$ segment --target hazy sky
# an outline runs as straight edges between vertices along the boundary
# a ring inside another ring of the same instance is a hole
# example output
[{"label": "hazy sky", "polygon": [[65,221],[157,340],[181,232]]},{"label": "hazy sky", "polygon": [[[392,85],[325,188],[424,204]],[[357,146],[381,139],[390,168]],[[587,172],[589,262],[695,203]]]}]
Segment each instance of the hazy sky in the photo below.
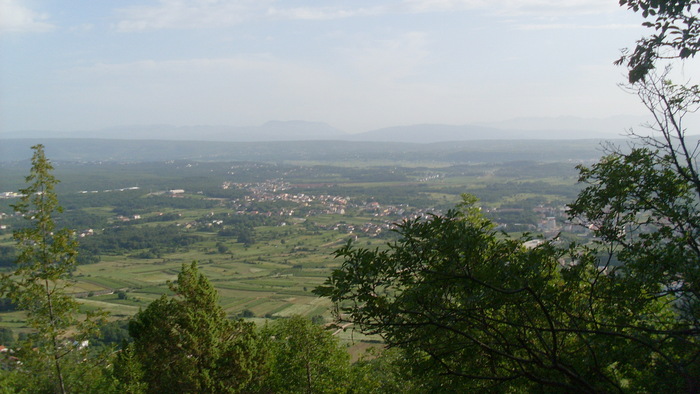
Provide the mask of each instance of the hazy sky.
[{"label": "hazy sky", "polygon": [[419,123],[463,124],[523,117],[577,116],[601,118],[621,114],[644,114],[636,98],[622,91],[616,84],[624,81],[624,69],[612,65],[622,47],[631,47],[644,32],[641,17],[617,6],[618,0],[361,0],[346,1],[274,0],[122,0],[118,1],[74,0],[0,0],[0,132],[30,129],[57,130],[81,130],[135,124],[210,125],[258,125],[270,120],[303,120],[323,122],[352,133],[381,127]]}]

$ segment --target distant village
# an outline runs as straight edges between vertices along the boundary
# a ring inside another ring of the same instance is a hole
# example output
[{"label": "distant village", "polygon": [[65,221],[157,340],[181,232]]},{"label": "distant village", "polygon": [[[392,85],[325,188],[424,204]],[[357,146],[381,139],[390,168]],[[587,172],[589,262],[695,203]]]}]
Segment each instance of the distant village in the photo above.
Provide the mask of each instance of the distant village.
[{"label": "distant village", "polygon": [[[269,217],[301,217],[305,218],[323,215],[343,215],[350,214],[377,218],[360,225],[347,223],[343,221],[331,224],[318,225],[323,229],[352,234],[362,233],[368,236],[375,237],[396,227],[396,223],[406,220],[412,220],[443,212],[434,208],[425,208],[411,207],[406,204],[393,205],[381,204],[376,201],[358,201],[348,196],[339,196],[324,194],[289,193],[289,189],[305,185],[293,185],[281,179],[273,179],[262,182],[242,183],[225,181],[220,187],[225,190],[233,188],[244,190],[249,194],[240,199],[229,199],[211,198],[213,200],[225,200],[237,215],[263,215]],[[565,206],[546,206],[542,205],[532,209],[538,218],[538,224],[504,223],[496,223],[498,229],[508,231],[514,228],[540,232],[546,236],[553,236],[562,231],[586,235],[590,231],[584,226],[566,221]],[[152,192],[151,195],[168,195],[174,198],[185,198],[188,194],[185,189],[172,189],[165,191]],[[140,189],[136,186],[123,188],[95,191],[80,191],[81,194],[119,192]],[[484,213],[493,215],[502,212],[515,211],[520,212],[524,210],[520,208],[501,209],[484,207]],[[141,219],[141,215],[124,216],[120,215],[115,219],[123,222]],[[257,203],[278,203],[287,202],[292,204],[271,205],[269,209],[255,209]],[[17,192],[1,192],[0,199],[9,199],[21,197]],[[78,232],[79,238],[95,234],[93,228]],[[0,211],[0,221],[11,215]],[[187,228],[202,224],[194,223],[186,223]],[[7,225],[0,224],[0,230],[8,229]],[[209,226],[218,224],[212,221]]]},{"label": "distant village", "polygon": [[[331,225],[321,226],[325,229],[342,231],[348,233],[356,233],[360,232],[370,236],[377,236],[382,232],[396,227],[395,223],[405,220],[412,220],[430,215],[444,213],[434,208],[423,208],[411,207],[406,204],[392,205],[383,205],[375,201],[354,202],[352,198],[347,196],[337,196],[324,194],[318,195],[311,195],[302,193],[294,194],[287,192],[293,185],[282,180],[270,180],[260,183],[243,183],[225,182],[221,185],[223,189],[236,188],[247,190],[250,194],[241,200],[232,200],[233,206],[238,214],[245,214],[275,216],[294,216],[300,208],[305,208],[304,217],[323,215],[344,215],[348,212],[353,211],[362,216],[372,216],[380,220],[357,225],[340,222]],[[527,224],[528,231],[539,231],[547,235],[554,235],[561,231],[580,233],[588,233],[587,228],[556,218],[566,218],[565,207],[539,206],[532,210],[540,219],[537,225]],[[247,210],[253,202],[277,202],[285,201],[296,203],[298,207],[282,208],[270,211]],[[500,229],[507,230],[509,223],[497,223]],[[484,209],[486,213],[492,213],[499,212],[497,208]]]}]

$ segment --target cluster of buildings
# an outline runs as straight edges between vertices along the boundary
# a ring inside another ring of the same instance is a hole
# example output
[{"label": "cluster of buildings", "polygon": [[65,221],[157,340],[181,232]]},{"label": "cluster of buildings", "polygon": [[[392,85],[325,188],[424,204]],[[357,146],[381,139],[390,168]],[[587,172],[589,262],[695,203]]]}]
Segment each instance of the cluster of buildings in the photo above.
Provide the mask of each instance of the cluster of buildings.
[{"label": "cluster of buildings", "polygon": [[[405,204],[393,205],[383,205],[375,201],[361,202],[357,203],[352,201],[350,197],[325,194],[318,195],[301,193],[291,193],[292,185],[279,179],[256,183],[243,183],[225,182],[221,185],[223,189],[237,188],[246,190],[250,193],[243,198],[231,202],[238,214],[246,214],[272,216],[299,216],[308,217],[322,215],[345,215],[351,212],[355,212],[362,216],[371,216],[379,219],[359,225],[342,222],[321,226],[322,228],[352,234],[364,233],[369,236],[377,236],[395,227],[395,223],[405,219],[413,219],[424,216],[430,213],[438,213],[433,209],[424,209],[412,208]],[[293,206],[286,207],[282,205],[266,211],[251,209],[247,208],[261,202],[292,202]]]},{"label": "cluster of buildings", "polygon": [[254,210],[247,212],[255,214],[290,216],[294,215],[299,208],[304,208],[305,216],[310,216],[324,214],[335,214],[344,215],[349,204],[349,197],[336,196],[324,194],[318,195],[308,195],[304,193],[291,193],[285,192],[291,188],[291,184],[280,180],[268,180],[268,181],[257,183],[242,183],[224,182],[221,188],[226,189],[234,187],[247,190],[251,193],[242,199],[233,201],[234,208],[241,213],[245,212],[247,207],[259,202],[291,202],[295,204],[296,208],[288,207],[284,207],[276,208],[274,212],[270,211],[262,212]]},{"label": "cluster of buildings", "polygon": [[[350,197],[327,194],[311,194],[290,192],[294,185],[281,179],[273,179],[262,182],[241,183],[226,181],[221,186],[224,190],[233,188],[245,190],[249,193],[242,198],[230,200],[231,207],[239,214],[260,215],[271,217],[285,217],[292,216],[307,217],[323,215],[345,215],[351,212],[364,216],[378,218],[359,226],[346,224],[341,222],[323,227],[350,233],[364,233],[371,236],[375,236],[394,227],[394,223],[399,222],[404,219],[413,219],[426,216],[430,213],[440,214],[434,209],[420,209],[403,204],[393,205],[383,205],[375,201],[358,202],[352,201]],[[540,205],[531,210],[538,218],[536,223],[500,223],[502,228],[509,229],[514,227],[547,233],[563,231],[580,233],[586,229],[579,224],[573,224],[561,219],[566,216],[564,207]],[[167,191],[152,194],[165,194],[175,197],[184,197],[185,189],[172,189]],[[2,192],[0,198],[16,198],[22,196],[15,192]],[[120,216],[116,220],[124,222],[141,219],[138,214],[130,217]],[[108,192],[138,190],[139,186],[130,187],[103,191]],[[93,235],[88,230],[78,235],[82,237]],[[291,204],[273,204],[267,205],[258,203],[277,203],[286,202]],[[495,208],[488,211],[492,213],[503,211]],[[82,191],[79,193],[97,193],[97,191]],[[8,215],[0,212],[0,220]],[[434,175],[427,178],[440,176]]]}]

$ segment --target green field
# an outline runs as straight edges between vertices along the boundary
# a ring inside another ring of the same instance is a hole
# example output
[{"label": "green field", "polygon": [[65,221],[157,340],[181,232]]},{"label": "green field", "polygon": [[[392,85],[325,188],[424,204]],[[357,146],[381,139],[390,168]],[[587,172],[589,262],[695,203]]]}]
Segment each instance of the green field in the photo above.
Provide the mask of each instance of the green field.
[{"label": "green field", "polygon": [[[454,165],[403,165],[388,162],[376,167],[318,165],[314,163],[275,165],[260,163],[200,163],[193,166],[171,163],[59,167],[56,177],[68,179],[58,197],[67,209],[62,224],[79,232],[91,229],[79,242],[94,254],[91,264],[78,265],[68,290],[82,302],[84,310],[102,309],[109,312],[113,319],[128,318],[162,295],[169,294],[168,282],[176,279],[182,265],[197,261],[201,270],[218,290],[221,304],[229,316],[254,315],[250,319],[264,325],[265,320],[300,315],[332,321],[330,302],[311,293],[342,262],[334,259],[333,252],[351,239],[360,247],[384,248],[394,235],[390,227],[404,219],[442,212],[459,204],[461,192],[480,196],[483,210],[508,227],[508,221],[537,230],[537,221],[551,214],[535,212],[536,208],[558,210],[577,192],[576,173],[571,164],[552,165],[539,163]],[[7,214],[0,222],[9,228],[0,231],[0,248],[12,248],[11,230],[22,225],[21,219],[11,217],[10,200],[0,200],[0,211]],[[365,337],[350,327],[336,333],[356,349],[376,344],[380,339]],[[0,327],[8,327],[18,332],[26,331],[21,312],[1,312]],[[138,185],[138,190],[104,191],[106,185],[123,188]],[[167,193],[171,189],[185,189],[185,193],[173,196]],[[173,236],[182,237],[180,241],[168,243]],[[6,258],[4,270],[12,269]],[[163,240],[159,232],[169,234]]]}]

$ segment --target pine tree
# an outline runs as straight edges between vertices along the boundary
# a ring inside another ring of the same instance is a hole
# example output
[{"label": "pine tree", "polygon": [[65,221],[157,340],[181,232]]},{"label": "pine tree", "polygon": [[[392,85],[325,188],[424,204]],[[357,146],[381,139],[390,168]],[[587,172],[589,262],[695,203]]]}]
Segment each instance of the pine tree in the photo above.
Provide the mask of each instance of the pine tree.
[{"label": "pine tree", "polygon": [[[58,182],[52,174],[53,166],[45,156],[43,144],[31,147],[34,151],[30,173],[26,178],[27,187],[19,191],[22,196],[13,209],[28,221],[28,225],[13,234],[18,252],[17,267],[13,274],[2,276],[2,291],[22,310],[26,311],[28,326],[34,330],[18,349],[18,357],[23,366],[18,373],[27,375],[22,380],[30,391],[53,391],[62,393],[85,388],[82,382],[89,373],[91,363],[84,362],[87,352],[87,339],[96,327],[96,320],[100,314],[88,314],[85,320],[79,321],[79,305],[65,290],[76,264],[77,243],[69,229],[56,229],[54,215],[62,210],[58,202],[55,187]],[[80,380],[81,386],[75,387]]]},{"label": "pine tree", "polygon": [[134,348],[134,343],[122,342],[122,348],[117,354],[115,359],[112,373],[113,381],[113,385],[118,393],[133,394],[144,393],[146,390],[146,385],[144,382],[144,373],[142,365],[139,361]]},{"label": "pine tree", "polygon": [[150,304],[147,309],[139,312],[129,324],[129,331],[134,340],[135,355],[143,367],[144,377],[148,392],[241,392],[261,373],[261,366],[265,358],[259,350],[253,324],[229,320],[218,302],[218,294],[205,276],[198,271],[196,262],[188,266],[184,265],[176,282],[169,285],[176,297],[170,298],[165,295]]}]

